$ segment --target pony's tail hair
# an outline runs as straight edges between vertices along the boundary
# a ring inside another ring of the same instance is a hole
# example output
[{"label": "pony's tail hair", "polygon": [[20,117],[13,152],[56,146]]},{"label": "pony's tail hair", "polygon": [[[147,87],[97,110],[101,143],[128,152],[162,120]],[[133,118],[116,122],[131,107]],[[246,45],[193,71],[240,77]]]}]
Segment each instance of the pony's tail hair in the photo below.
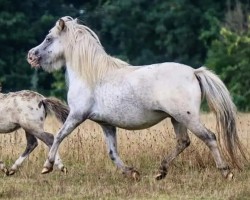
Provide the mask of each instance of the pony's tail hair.
[{"label": "pony's tail hair", "polygon": [[224,155],[228,158],[232,165],[237,167],[238,169],[242,169],[242,164],[241,160],[238,155],[238,151],[246,160],[246,156],[244,150],[241,143],[240,144],[239,138],[237,133],[236,116],[236,107],[233,102],[230,95],[228,90],[224,84],[219,77],[205,67],[202,67],[195,70],[194,72],[200,84],[201,89],[202,93],[202,97],[206,99],[209,107],[213,112],[216,116],[216,120],[217,122],[216,127],[219,134],[219,139],[220,145]]},{"label": "pony's tail hair", "polygon": [[53,97],[50,97],[43,99],[42,102],[45,108],[46,112],[47,113],[54,114],[58,120],[62,123],[64,123],[66,120],[69,113],[69,107],[63,103],[58,99]]}]

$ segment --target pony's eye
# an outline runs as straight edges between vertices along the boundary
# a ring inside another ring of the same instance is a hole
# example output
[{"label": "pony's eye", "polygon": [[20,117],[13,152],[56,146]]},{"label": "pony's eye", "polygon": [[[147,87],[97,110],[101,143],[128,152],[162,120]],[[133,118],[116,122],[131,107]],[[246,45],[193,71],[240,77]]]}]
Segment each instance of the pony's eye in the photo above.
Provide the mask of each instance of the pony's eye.
[{"label": "pony's eye", "polygon": [[47,37],[46,40],[46,42],[51,42],[52,40],[52,38],[51,37]]}]

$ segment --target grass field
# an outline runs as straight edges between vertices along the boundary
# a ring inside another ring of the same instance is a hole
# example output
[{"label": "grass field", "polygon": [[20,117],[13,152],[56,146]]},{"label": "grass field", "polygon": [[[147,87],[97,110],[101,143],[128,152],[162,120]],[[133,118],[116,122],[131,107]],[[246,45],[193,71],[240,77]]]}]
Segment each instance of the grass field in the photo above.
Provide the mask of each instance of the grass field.
[{"label": "grass field", "polygon": [[[124,176],[116,168],[107,155],[103,134],[97,125],[89,121],[84,123],[72,133],[69,137],[64,140],[60,149],[60,153],[63,160],[69,171],[66,175],[55,169],[52,173],[45,175],[40,174],[44,162],[49,150],[41,143],[24,163],[22,167],[15,175],[8,177],[1,173],[0,186],[0,199],[83,199],[141,199],[150,200],[157,199],[161,200],[170,199],[226,199],[233,200],[250,199],[250,166],[249,161],[242,172],[234,170],[235,179],[229,182],[223,179],[216,167],[210,154],[204,144],[190,134],[192,143],[178,158],[171,167],[169,173],[165,179],[161,181],[155,181],[154,177],[157,173],[161,160],[175,145],[175,136],[169,120],[165,120],[152,128],[140,131],[132,131],[118,130],[118,148],[122,159],[130,166],[134,166],[141,174],[142,178],[140,182],[136,182]],[[0,147],[1,159],[5,162],[7,166],[11,166],[13,162],[25,148],[24,132],[19,130],[14,133],[1,135],[0,140]],[[246,147],[246,151],[250,152],[250,114],[239,114],[238,121],[238,127],[240,138]],[[48,118],[45,127],[46,131],[56,133],[61,125],[53,118]],[[203,116],[203,121],[209,129],[215,130],[215,117],[209,113]]]}]

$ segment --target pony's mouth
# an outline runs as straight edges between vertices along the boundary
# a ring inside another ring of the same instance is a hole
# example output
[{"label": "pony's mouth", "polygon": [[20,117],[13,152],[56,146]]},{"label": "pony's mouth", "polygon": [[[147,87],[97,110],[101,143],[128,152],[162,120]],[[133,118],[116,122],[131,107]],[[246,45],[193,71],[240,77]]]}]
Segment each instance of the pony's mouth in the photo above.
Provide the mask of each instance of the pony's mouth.
[{"label": "pony's mouth", "polygon": [[40,67],[40,61],[41,57],[39,56],[33,55],[35,54],[28,54],[27,58],[27,62],[32,66],[30,67]]}]

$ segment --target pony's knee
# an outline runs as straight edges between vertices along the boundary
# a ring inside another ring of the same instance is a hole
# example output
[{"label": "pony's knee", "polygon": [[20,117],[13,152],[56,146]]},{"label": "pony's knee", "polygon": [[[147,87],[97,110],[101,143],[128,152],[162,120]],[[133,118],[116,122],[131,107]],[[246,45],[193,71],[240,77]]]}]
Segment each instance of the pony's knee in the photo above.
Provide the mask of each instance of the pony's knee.
[{"label": "pony's knee", "polygon": [[178,139],[178,141],[177,141],[179,146],[181,146],[183,148],[187,148],[191,143],[191,142],[189,138],[180,138],[182,139]]}]

